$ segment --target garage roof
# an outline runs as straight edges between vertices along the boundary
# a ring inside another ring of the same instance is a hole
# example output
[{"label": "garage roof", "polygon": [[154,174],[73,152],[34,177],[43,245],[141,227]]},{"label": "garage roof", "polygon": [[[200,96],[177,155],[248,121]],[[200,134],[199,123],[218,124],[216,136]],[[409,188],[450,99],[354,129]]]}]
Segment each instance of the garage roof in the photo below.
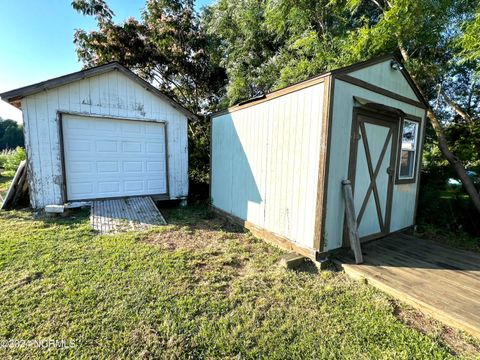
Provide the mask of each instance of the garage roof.
[{"label": "garage roof", "polygon": [[112,62],[101,65],[69,74],[34,84],[9,91],[0,94],[0,98],[21,109],[20,99],[47,90],[54,88],[80,80],[107,73],[108,72],[118,70],[142,86],[148,91],[150,91],[161,98],[190,119],[197,119],[196,115],[191,112],[168,96],[163,93],[148,82],[141,78],[133,72],[117,62]]}]

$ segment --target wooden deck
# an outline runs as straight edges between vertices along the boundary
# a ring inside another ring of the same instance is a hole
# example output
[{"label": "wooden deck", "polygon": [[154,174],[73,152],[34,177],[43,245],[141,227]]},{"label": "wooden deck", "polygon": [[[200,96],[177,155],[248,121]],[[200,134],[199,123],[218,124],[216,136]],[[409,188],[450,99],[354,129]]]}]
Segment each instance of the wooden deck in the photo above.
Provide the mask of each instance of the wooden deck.
[{"label": "wooden deck", "polygon": [[364,264],[356,265],[351,257],[344,257],[336,260],[343,268],[347,274],[354,278],[364,278],[372,285],[401,300],[419,309],[446,324],[464,330],[480,339],[480,254],[449,248],[433,242],[402,234],[395,234],[379,240],[361,245],[364,256]]},{"label": "wooden deck", "polygon": [[152,226],[162,225],[166,225],[166,221],[151,198],[147,196],[142,197],[133,197],[92,201],[90,221],[94,229],[103,234],[123,232],[133,230],[142,230],[147,229]]}]

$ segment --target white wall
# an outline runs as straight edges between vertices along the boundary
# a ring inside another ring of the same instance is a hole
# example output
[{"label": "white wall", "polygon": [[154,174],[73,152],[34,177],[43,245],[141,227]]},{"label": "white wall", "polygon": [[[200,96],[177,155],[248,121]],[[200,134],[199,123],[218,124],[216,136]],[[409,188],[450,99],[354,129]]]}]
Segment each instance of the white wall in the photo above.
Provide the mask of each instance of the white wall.
[{"label": "white wall", "polygon": [[169,163],[169,182],[170,198],[176,198],[188,196],[188,159],[187,118],[181,113],[166,102],[145,89],[137,83],[118,71],[113,71],[108,73],[81,80],[27,97],[22,100],[25,134],[31,191],[31,205],[35,208],[40,208],[50,204],[59,204],[63,203],[62,194],[62,176],[61,155],[57,111],[76,112],[86,115],[105,115],[142,120],[163,120],[167,122],[168,159]]},{"label": "white wall", "polygon": [[[348,168],[350,153],[350,141],[352,125],[352,115],[354,104],[353,96],[357,96],[371,101],[400,109],[410,115],[423,118],[425,113],[423,109],[387,97],[337,79],[334,84],[334,97],[332,113],[331,136],[332,136],[328,174],[327,209],[324,235],[325,245],[323,252],[341,247],[344,216],[344,201],[342,191],[341,182],[348,178]],[[417,182],[410,184],[394,184],[390,232],[392,232],[413,225],[414,219],[416,193],[419,173],[418,168],[420,161],[417,161]],[[397,77],[399,73],[386,68],[380,71],[374,66],[363,70],[371,69],[371,74],[364,76],[374,83],[381,84],[380,78],[385,83],[389,82],[385,80],[386,74],[390,74]],[[403,86],[399,86],[395,92],[410,98],[409,92],[402,92]],[[425,121],[423,121],[419,139],[423,139]]]},{"label": "white wall", "polygon": [[319,158],[322,123],[324,83],[315,85],[238,111],[212,118],[212,177],[211,192],[213,205],[220,209],[306,247],[313,248]]}]

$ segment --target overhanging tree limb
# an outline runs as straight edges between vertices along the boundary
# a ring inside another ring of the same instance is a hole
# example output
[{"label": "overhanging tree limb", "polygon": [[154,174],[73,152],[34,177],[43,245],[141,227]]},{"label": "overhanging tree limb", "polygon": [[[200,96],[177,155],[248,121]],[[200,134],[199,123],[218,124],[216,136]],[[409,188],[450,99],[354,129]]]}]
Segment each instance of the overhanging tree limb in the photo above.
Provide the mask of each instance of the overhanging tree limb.
[{"label": "overhanging tree limb", "polygon": [[[430,107],[427,111],[427,116],[435,132],[438,142],[439,149],[455,171],[458,176],[478,213],[480,213],[480,195],[477,191],[471,179],[467,174],[466,170],[461,160],[450,151],[444,132],[443,128],[434,111]],[[409,55],[402,42],[399,39],[398,43],[403,59],[406,63],[409,59]],[[419,85],[415,75],[412,75],[412,79],[417,87],[424,97],[424,93]]]},{"label": "overhanging tree limb", "polygon": [[447,104],[460,116],[470,125],[474,124],[474,119],[464,110],[447,95],[446,95],[444,91],[441,91],[441,94]]}]

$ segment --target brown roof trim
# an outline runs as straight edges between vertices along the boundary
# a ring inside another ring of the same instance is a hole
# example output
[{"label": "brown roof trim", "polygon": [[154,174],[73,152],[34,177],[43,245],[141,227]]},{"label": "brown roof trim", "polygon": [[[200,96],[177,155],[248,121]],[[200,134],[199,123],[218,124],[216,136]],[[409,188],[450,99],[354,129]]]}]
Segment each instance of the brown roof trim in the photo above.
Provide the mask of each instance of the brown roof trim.
[{"label": "brown roof trim", "polygon": [[427,108],[424,103],[411,99],[388,90],[377,86],[354,77],[345,74],[341,74],[334,77],[337,79],[365,89],[372,91],[385,96],[420,108],[425,109]]},{"label": "brown roof trim", "polygon": [[[243,109],[247,107],[253,106],[280,96],[314,85],[323,81],[325,77],[331,75],[336,76],[341,75],[345,75],[351,72],[389,60],[394,60],[400,63],[403,63],[395,54],[390,53],[344,67],[330,71],[296,83],[270,93],[266,94],[264,98],[257,100],[253,99],[249,100],[245,100],[240,103],[233,106],[210,114],[210,117],[216,117]],[[429,108],[429,104],[425,99],[420,91],[415,84],[407,70],[406,70],[404,66],[401,72],[418,98],[419,102],[422,103],[423,107]]]},{"label": "brown roof trim", "polygon": [[9,91],[0,94],[0,98],[14,105],[18,105],[20,99],[43,91],[48,90],[80,80],[107,73],[108,72],[118,70],[147,90],[161,98],[173,107],[184,114],[187,118],[194,119],[198,117],[171,98],[163,93],[151,84],[138,76],[133,72],[117,62],[111,62],[106,64],[101,65],[69,74],[58,77],[34,84]]}]

